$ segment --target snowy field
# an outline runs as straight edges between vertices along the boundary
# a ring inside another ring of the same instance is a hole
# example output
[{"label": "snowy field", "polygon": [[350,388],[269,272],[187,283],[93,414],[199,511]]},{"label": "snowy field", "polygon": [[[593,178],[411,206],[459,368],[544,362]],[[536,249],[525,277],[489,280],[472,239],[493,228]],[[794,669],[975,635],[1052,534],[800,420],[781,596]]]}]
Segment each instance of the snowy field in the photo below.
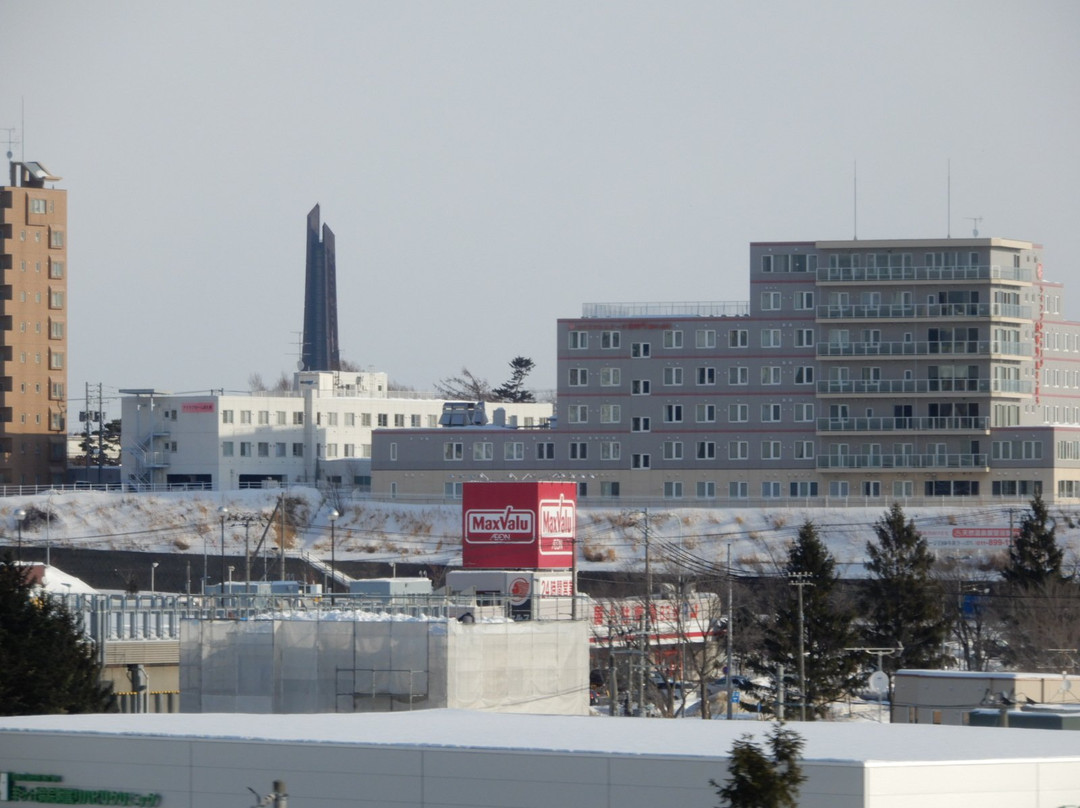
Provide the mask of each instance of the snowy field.
[{"label": "snowy field", "polygon": [[[771,572],[784,562],[786,549],[804,520],[813,520],[845,576],[862,575],[866,544],[887,505],[871,507],[801,508],[782,507],[726,508],[650,507],[647,532],[644,510],[581,504],[577,520],[582,569],[619,571],[643,568],[647,538],[654,570],[699,569],[707,565],[725,566],[729,551],[733,568],[747,572]],[[4,543],[14,546],[18,535],[13,514],[19,507],[29,512],[21,533],[25,545],[192,554],[221,553],[220,506],[228,508],[224,534],[227,553],[239,555],[244,551],[246,531],[254,548],[279,500],[278,490],[142,494],[103,492],[58,492],[0,500],[0,534]],[[461,563],[461,509],[459,504],[414,504],[347,499],[335,504],[341,514],[334,527],[336,559],[450,565]],[[1018,526],[1027,506],[1014,503],[1009,506],[975,506],[911,507],[906,510],[940,558],[975,565],[1005,551],[1010,524]],[[290,488],[287,496],[296,503],[285,529],[287,551],[329,559],[331,536],[328,514],[334,506],[313,488]],[[1077,509],[1051,507],[1069,565],[1080,556]],[[277,513],[266,537],[271,547],[277,547],[281,513]],[[253,516],[250,527],[233,520]]]}]

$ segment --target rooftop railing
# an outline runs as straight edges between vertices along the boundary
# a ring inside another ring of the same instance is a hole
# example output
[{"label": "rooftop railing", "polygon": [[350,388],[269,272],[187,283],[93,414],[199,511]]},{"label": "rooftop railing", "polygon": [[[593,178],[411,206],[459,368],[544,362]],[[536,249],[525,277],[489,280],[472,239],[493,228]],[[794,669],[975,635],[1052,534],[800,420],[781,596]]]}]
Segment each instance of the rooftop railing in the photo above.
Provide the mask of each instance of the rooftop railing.
[{"label": "rooftop railing", "polygon": [[695,302],[686,302],[586,303],[582,305],[582,318],[607,318],[686,317],[745,317],[749,315],[749,303],[745,301]]}]

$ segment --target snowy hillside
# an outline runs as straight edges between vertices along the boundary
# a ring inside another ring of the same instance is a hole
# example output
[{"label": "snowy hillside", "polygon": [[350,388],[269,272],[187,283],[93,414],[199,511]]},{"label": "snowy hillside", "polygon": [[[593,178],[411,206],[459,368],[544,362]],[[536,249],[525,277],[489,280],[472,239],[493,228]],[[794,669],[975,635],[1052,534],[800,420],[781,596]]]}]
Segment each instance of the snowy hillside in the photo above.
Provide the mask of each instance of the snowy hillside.
[{"label": "snowy hillside", "polygon": [[[785,548],[806,518],[814,521],[845,575],[861,576],[866,543],[887,505],[870,507],[800,508],[731,508],[649,507],[647,532],[643,508],[580,505],[578,523],[582,569],[626,570],[642,568],[647,534],[654,570],[696,569],[713,564],[724,566],[730,545],[732,567],[749,572],[770,571],[783,562]],[[88,492],[61,492],[0,500],[0,536],[9,547],[17,541],[14,512],[21,507],[29,513],[22,528],[25,545],[196,554],[221,552],[219,507],[226,507],[225,539],[227,553],[238,555],[244,551],[246,533],[253,549],[265,530],[270,547],[277,547],[281,511],[267,531],[266,524],[280,498],[277,490],[144,494]],[[413,504],[346,499],[336,505],[341,514],[335,526],[337,560],[460,564],[461,509],[455,504]],[[1011,506],[943,507],[910,507],[904,512],[914,520],[940,558],[968,559],[972,564],[1004,551],[1011,522],[1018,526],[1027,506],[1020,502]],[[316,489],[293,488],[288,493],[290,511],[285,528],[287,550],[330,558],[330,505]],[[1051,507],[1069,563],[1075,563],[1080,545],[1077,510]],[[235,520],[249,516],[250,526]]]}]

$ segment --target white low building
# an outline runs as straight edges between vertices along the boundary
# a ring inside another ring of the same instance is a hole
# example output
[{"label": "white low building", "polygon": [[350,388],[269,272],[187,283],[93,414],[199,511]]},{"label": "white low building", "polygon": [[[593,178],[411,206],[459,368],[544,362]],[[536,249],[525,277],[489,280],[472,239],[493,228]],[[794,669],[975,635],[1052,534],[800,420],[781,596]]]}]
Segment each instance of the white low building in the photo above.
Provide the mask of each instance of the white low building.
[{"label": "white low building", "polygon": [[[596,808],[600,806],[710,808],[719,802],[710,780],[724,781],[732,742],[749,731],[760,741],[771,726],[765,722],[515,715],[451,710],[354,715],[81,715],[0,718],[0,786],[9,800],[61,803],[146,805],[164,808],[232,808],[257,802],[249,789],[263,796],[280,781],[291,805],[330,808],[445,808],[452,806]],[[799,808],[1055,808],[1080,804],[1080,733],[1037,730],[815,722],[789,725],[806,740]]]},{"label": "white low building", "polygon": [[[238,393],[209,390],[204,394],[173,394],[148,388],[122,389],[122,460],[125,483],[142,488],[186,485],[224,490],[271,485],[325,484],[364,490],[370,486],[372,431],[381,428],[415,429],[439,427],[447,400],[404,391],[390,391],[386,372],[297,372],[293,391]],[[552,420],[552,403],[491,403],[477,409],[484,421],[508,430],[545,427]]]}]

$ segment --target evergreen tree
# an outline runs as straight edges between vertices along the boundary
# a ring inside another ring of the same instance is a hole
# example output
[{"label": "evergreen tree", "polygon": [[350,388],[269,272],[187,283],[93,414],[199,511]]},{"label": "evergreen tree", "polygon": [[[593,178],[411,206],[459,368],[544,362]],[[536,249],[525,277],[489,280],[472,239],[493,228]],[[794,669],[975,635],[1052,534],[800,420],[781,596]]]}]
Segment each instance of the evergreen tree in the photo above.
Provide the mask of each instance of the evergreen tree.
[{"label": "evergreen tree", "polygon": [[867,644],[874,647],[903,647],[897,656],[887,660],[890,668],[932,668],[940,666],[943,660],[942,644],[948,633],[948,618],[944,611],[943,592],[932,576],[935,559],[913,521],[907,521],[900,505],[895,503],[873,527],[878,540],[868,542],[866,566],[871,575],[864,588],[864,613],[868,623]]},{"label": "evergreen tree", "polygon": [[799,679],[799,594],[797,586],[801,586],[803,597],[804,660],[806,684],[805,702],[808,708],[808,717],[822,716],[829,705],[851,691],[858,683],[859,660],[854,653],[845,649],[860,645],[854,626],[855,611],[842,602],[838,589],[835,560],[825,547],[814,524],[808,521],[800,527],[796,541],[790,548],[785,571],[795,585],[787,586],[775,614],[765,619],[763,644],[764,657],[751,663],[761,673],[774,673],[777,666],[784,665],[789,692],[797,692],[801,686]]},{"label": "evergreen tree", "polygon": [[1062,569],[1063,551],[1056,542],[1056,527],[1051,524],[1047,508],[1039,493],[1030,503],[1030,511],[1023,517],[1018,533],[1010,545],[1008,561],[1001,573],[1006,582],[1025,590],[1041,587],[1053,580],[1063,579]]},{"label": "evergreen tree", "polygon": [[524,388],[525,377],[534,369],[535,363],[527,357],[519,356],[509,363],[512,370],[511,378],[507,382],[491,391],[495,401],[512,402],[534,402],[535,398],[532,392]]},{"label": "evergreen tree", "polygon": [[0,565],[0,706],[0,714],[17,715],[101,712],[110,708],[111,690],[100,682],[101,669],[93,645],[85,638],[76,618],[60,600],[34,592],[26,579],[26,567],[15,564],[9,555]]},{"label": "evergreen tree", "polygon": [[722,801],[720,808],[797,808],[799,787],[805,780],[799,761],[805,741],[798,734],[777,722],[768,734],[767,741],[769,748],[768,754],[747,734],[733,743],[729,768],[729,780],[722,786],[714,780],[709,780]]}]

